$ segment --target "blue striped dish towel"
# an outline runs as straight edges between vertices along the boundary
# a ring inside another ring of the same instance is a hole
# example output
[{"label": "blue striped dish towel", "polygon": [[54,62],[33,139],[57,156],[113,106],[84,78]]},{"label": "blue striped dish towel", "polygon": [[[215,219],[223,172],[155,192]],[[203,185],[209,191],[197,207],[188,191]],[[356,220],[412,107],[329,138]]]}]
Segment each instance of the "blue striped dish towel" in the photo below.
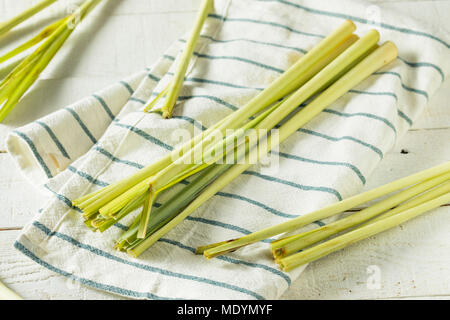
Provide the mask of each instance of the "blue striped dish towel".
[{"label": "blue striped dish towel", "polygon": [[[419,116],[450,70],[449,39],[445,31],[412,20],[396,12],[382,9],[377,16],[363,1],[261,0],[217,0],[205,25],[172,119],[166,120],[157,115],[142,112],[143,106],[163,89],[171,78],[185,41],[181,38],[152,66],[83,100],[11,133],[7,142],[9,151],[24,174],[34,183],[53,195],[52,199],[25,228],[15,244],[16,248],[44,267],[88,286],[133,298],[164,299],[277,299],[302,272],[304,268],[282,273],[268,256],[268,242],[262,242],[228,255],[209,261],[193,254],[194,248],[200,245],[241,236],[265,227],[285,221],[355,194],[360,191],[376,166]],[[342,23],[343,19],[350,19],[357,23],[359,36],[374,27],[380,30],[383,40],[393,40],[399,48],[400,56],[396,61],[373,75],[329,107],[311,122],[283,143],[279,150],[280,169],[273,173],[258,165],[252,167],[214,197],[136,260],[112,249],[115,240],[131,221],[125,220],[103,234],[93,233],[84,226],[79,212],[70,206],[71,200],[105,186],[137,171],[170,151],[177,143],[170,134],[175,128],[183,128],[194,134],[204,130],[250,100],[325,36]]]}]

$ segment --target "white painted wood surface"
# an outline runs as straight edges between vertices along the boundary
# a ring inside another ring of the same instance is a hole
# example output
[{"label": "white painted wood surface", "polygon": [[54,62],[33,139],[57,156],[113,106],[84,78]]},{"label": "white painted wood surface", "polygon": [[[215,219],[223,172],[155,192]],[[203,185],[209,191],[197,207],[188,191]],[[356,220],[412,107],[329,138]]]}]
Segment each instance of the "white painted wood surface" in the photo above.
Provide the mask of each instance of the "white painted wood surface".
[{"label": "white painted wood surface", "polygon": [[[20,174],[5,151],[4,141],[8,131],[60,108],[151,63],[176,39],[190,27],[201,0],[129,0],[125,1],[113,1],[91,17],[91,22],[98,25],[95,35],[78,32],[45,73],[42,79],[27,95],[5,124],[0,125],[0,280],[27,299],[121,299],[119,297],[82,286],[39,266],[15,250],[12,245],[20,230],[46,201],[46,197],[34,189]],[[412,298],[449,299],[450,293],[450,206],[445,206],[404,225],[347,248],[311,264],[301,276],[281,298],[285,299],[375,299]],[[436,96],[431,99],[429,107],[421,118],[403,138],[392,152],[388,154],[368,181],[366,188],[371,188],[442,162],[450,160],[450,81],[446,81]],[[40,25],[52,15],[57,15],[60,8],[55,7],[51,12],[37,16],[11,36],[4,38],[7,48],[17,43],[13,38],[28,37],[26,31]],[[28,6],[33,0],[0,0],[0,21]],[[395,0],[387,1],[374,0],[370,1],[409,12],[412,6],[423,6],[424,10],[429,10],[430,1]],[[450,29],[450,25],[443,13],[450,11],[450,1],[434,1],[435,10],[441,12],[433,23],[440,24]],[[95,55],[104,55],[104,63],[93,65],[89,57]],[[379,287],[370,282],[374,275],[367,269],[379,271]],[[147,45],[138,37],[145,37]]]}]

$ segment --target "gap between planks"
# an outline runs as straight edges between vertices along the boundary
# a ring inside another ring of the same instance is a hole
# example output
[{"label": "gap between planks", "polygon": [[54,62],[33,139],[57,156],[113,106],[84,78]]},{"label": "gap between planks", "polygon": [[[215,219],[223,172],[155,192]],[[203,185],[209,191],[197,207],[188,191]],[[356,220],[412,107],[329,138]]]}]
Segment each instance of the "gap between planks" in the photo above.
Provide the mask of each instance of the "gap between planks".
[{"label": "gap between planks", "polygon": [[22,230],[23,227],[0,227],[0,232],[5,231],[18,231]]}]

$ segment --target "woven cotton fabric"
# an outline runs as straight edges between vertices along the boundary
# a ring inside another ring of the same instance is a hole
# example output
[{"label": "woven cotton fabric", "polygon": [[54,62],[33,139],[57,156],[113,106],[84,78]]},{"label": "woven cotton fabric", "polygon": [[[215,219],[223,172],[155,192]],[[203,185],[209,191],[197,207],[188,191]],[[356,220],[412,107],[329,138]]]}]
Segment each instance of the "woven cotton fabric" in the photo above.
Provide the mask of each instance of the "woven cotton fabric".
[{"label": "woven cotton fabric", "polygon": [[[196,246],[237,237],[309,212],[358,193],[377,165],[419,116],[450,70],[448,31],[435,29],[394,12],[383,10],[376,21],[367,12],[367,5],[361,1],[307,1],[215,0],[214,7],[205,24],[172,119],[163,119],[157,114],[143,113],[143,107],[165,87],[172,77],[185,41],[182,37],[153,65],[113,85],[55,113],[12,132],[7,141],[8,149],[23,173],[35,184],[52,194],[52,199],[25,228],[15,244],[16,248],[44,267],[94,288],[133,298],[149,299],[274,299],[279,297],[305,269],[300,268],[288,273],[280,271],[270,258],[267,240],[210,261],[193,254]],[[70,206],[72,200],[126,177],[171,151],[177,143],[171,133],[182,127],[192,134],[204,130],[249,101],[345,20],[350,19],[356,23],[360,37],[373,27],[379,30],[383,39],[395,42],[399,49],[399,58],[367,79],[326,109],[282,144],[277,152],[280,168],[275,172],[258,165],[253,166],[164,237],[137,260],[112,249],[115,240],[130,222],[131,216],[103,234],[93,233],[84,226],[79,212]]]}]

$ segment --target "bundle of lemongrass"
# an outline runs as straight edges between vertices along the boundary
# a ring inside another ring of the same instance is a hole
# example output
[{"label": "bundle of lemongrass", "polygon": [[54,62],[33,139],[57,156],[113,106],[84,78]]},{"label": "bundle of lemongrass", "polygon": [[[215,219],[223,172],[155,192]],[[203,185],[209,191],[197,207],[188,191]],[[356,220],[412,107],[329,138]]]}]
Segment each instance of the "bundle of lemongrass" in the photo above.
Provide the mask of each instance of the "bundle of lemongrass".
[{"label": "bundle of lemongrass", "polygon": [[[356,28],[352,21],[347,20],[337,29],[318,44],[264,90],[245,105],[164,157],[134,174],[122,180],[73,201],[73,205],[81,210],[87,226],[93,230],[103,232],[131,213],[136,212],[136,217],[129,227],[116,242],[116,248],[137,257],[215,194],[253,164],[247,159],[259,159],[309,121],[332,103],[374,72],[389,63],[397,57],[397,49],[393,43],[387,42],[379,46],[379,33],[373,29],[360,39],[353,33]],[[153,208],[153,204],[158,197],[181,182],[180,187],[172,191],[168,198],[161,206]],[[245,135],[251,130],[257,130],[257,141],[249,142]],[[272,129],[278,126],[278,135],[266,134]],[[299,111],[297,107],[307,101],[311,101]],[[231,158],[237,160],[231,164],[222,160]],[[184,180],[192,176],[190,183]]]},{"label": "bundle of lemongrass", "polygon": [[[14,68],[0,83],[0,123],[6,117],[17,104],[26,91],[30,88],[47,66],[75,29],[79,22],[84,19],[91,10],[100,3],[101,0],[85,0],[75,12],[53,23],[45,28],[37,35],[16,48],[0,57],[0,64],[14,57],[38,44],[44,40],[43,44],[17,64]],[[15,17],[1,24],[0,25],[0,35],[10,30],[19,24],[56,1],[57,0],[44,0]]]},{"label": "bundle of lemongrass", "polygon": [[[398,180],[377,188],[349,198],[337,203],[278,225],[264,229],[234,240],[226,241],[197,248],[197,253],[212,258],[238,249],[255,242],[298,229],[318,220],[330,217],[391,193],[395,194],[346,217],[324,226],[309,231],[279,239],[271,243],[271,249],[275,260],[283,270],[287,271],[318,259],[354,243],[399,225],[421,214],[450,202],[450,161],[440,165]],[[347,232],[317,245],[321,241],[343,232]]]}]

